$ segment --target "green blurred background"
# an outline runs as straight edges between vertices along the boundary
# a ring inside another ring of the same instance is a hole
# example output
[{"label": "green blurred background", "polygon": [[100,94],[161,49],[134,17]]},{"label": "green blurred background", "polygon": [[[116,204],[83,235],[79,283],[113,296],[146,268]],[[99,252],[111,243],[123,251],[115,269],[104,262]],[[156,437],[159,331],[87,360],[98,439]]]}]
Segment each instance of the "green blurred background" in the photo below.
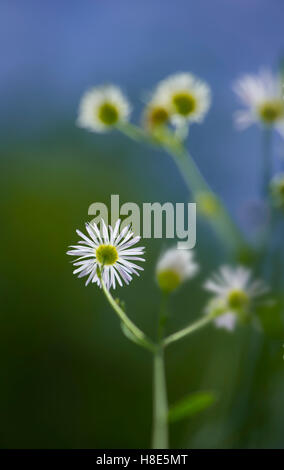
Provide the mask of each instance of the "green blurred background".
[{"label": "green blurred background", "polygon": [[[192,129],[190,147],[206,177],[221,196],[245,232],[250,232],[244,208],[258,196],[260,137],[257,128],[238,135],[233,129],[232,112],[237,108],[230,84],[240,73],[257,70],[263,64],[276,66],[283,51],[283,3],[276,1],[229,2],[189,1],[98,2],[7,2],[1,2],[1,101],[2,105],[1,144],[2,269],[1,274],[2,302],[0,336],[0,447],[5,448],[144,448],[150,446],[152,357],[128,341],[121,333],[119,323],[97,287],[84,288],[84,283],[73,276],[66,246],[77,241],[75,228],[83,228],[89,205],[97,200],[109,204],[111,194],[119,194],[121,202],[184,202],[189,196],[174,165],[166,155],[140,146],[115,133],[103,136],[90,134],[74,126],[80,94],[90,85],[106,81],[117,81],[128,93],[135,107],[134,118],[138,120],[144,93],[165,75],[181,70],[191,70],[208,81],[213,88],[213,105],[205,124]],[[174,402],[190,392],[211,390],[217,393],[217,402],[207,411],[171,427],[171,447],[207,448],[264,448],[283,447],[284,410],[283,312],[281,308],[265,316],[265,333],[243,326],[232,334],[211,327],[169,348],[166,355],[169,402]],[[200,316],[205,300],[201,285],[205,277],[221,263],[230,261],[205,223],[198,227],[196,253],[201,266],[201,274],[172,297],[169,331],[174,331]],[[125,300],[130,317],[150,335],[154,336],[160,298],[154,279],[155,264],[160,251],[168,245],[166,240],[145,240],[147,262],[142,276],[116,293]],[[283,142],[276,140],[274,146],[276,170],[282,166]],[[283,283],[277,293],[281,305]]]}]

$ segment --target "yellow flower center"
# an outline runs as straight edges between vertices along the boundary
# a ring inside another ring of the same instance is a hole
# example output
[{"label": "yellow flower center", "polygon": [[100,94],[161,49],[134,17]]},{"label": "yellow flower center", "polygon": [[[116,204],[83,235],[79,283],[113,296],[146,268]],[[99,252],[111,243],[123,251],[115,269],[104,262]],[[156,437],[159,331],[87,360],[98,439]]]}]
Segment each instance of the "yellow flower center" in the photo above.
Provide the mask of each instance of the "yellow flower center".
[{"label": "yellow flower center", "polygon": [[150,109],[148,115],[148,121],[150,126],[153,127],[158,126],[164,124],[168,121],[169,117],[168,111],[163,107],[161,106],[156,106],[151,108]]},{"label": "yellow flower center", "polygon": [[193,112],[196,108],[196,100],[194,96],[187,92],[179,92],[172,97],[172,101],[176,109],[177,113],[183,116],[187,116]]},{"label": "yellow flower center", "polygon": [[258,111],[261,119],[267,124],[272,124],[278,119],[282,117],[284,117],[284,104],[280,101],[275,100],[273,101],[268,101],[264,103],[260,106]]},{"label": "yellow flower center", "polygon": [[157,273],[157,281],[159,286],[161,290],[167,293],[169,293],[173,291],[180,285],[181,281],[180,277],[178,273],[172,270],[168,269],[169,270],[164,270]]},{"label": "yellow flower center", "polygon": [[249,299],[247,294],[243,291],[239,289],[234,289],[229,292],[227,300],[228,302],[229,307],[235,310],[239,310],[244,308],[247,306]]},{"label": "yellow flower center", "polygon": [[110,245],[100,245],[96,250],[95,252],[97,261],[101,264],[104,265],[113,265],[118,259],[118,254],[117,250],[114,246]]},{"label": "yellow flower center", "polygon": [[106,102],[100,106],[100,107],[98,111],[98,116],[101,121],[106,125],[111,126],[117,123],[117,122],[119,118],[119,113],[117,109],[112,103]]}]

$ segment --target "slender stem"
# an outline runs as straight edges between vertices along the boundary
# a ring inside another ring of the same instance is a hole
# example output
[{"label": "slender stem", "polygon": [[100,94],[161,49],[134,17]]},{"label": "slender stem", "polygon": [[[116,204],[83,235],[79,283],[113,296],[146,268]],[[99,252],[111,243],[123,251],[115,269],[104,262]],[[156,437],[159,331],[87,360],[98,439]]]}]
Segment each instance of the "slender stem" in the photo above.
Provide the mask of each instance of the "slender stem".
[{"label": "slender stem", "polygon": [[170,335],[164,339],[163,343],[164,347],[165,347],[174,342],[179,340],[192,333],[200,329],[210,323],[215,317],[214,315],[206,315],[201,319],[192,324],[177,332]]},{"label": "slender stem", "polygon": [[163,349],[164,348],[160,347],[154,356],[153,385],[153,430],[152,445],[153,449],[168,449],[168,408],[165,376],[164,355]]},{"label": "slender stem", "polygon": [[240,250],[248,247],[238,228],[231,218],[228,212],[222,203],[213,192],[200,172],[194,161],[182,144],[171,132],[166,130],[162,133],[152,136],[139,127],[129,123],[123,123],[118,126],[118,130],[134,140],[146,143],[157,148],[163,147],[173,158],[181,173],[188,188],[192,193],[196,201],[199,202],[201,197],[205,197],[212,209],[211,214],[208,213],[208,218],[214,229],[220,238],[233,250]]},{"label": "slender stem", "polygon": [[152,445],[153,449],[168,449],[168,412],[167,393],[165,371],[163,344],[164,330],[167,318],[167,305],[168,295],[164,294],[161,300],[161,305],[159,313],[157,334],[158,338],[158,347],[154,355],[153,374],[153,428]]},{"label": "slender stem", "polygon": [[172,145],[164,147],[173,158],[188,188],[191,192],[195,200],[202,205],[202,199],[204,196],[211,206],[211,215],[209,211],[207,217],[209,221],[218,235],[232,250],[244,248],[246,244],[241,233],[221,201],[214,193],[200,172],[189,152],[181,145]]},{"label": "slender stem", "polygon": [[121,132],[131,139],[135,141],[142,142],[153,146],[158,145],[158,144],[155,139],[141,128],[132,124],[128,122],[124,123],[120,123],[116,125],[117,130]]},{"label": "slender stem", "polygon": [[271,263],[272,255],[273,236],[276,220],[275,211],[270,203],[269,196],[269,186],[272,174],[272,130],[271,126],[265,126],[262,131],[262,167],[260,192],[260,196],[265,203],[267,203],[269,212],[266,223],[262,230],[260,232],[260,237],[259,239],[262,255],[259,260],[261,264],[262,275],[269,277],[269,271],[272,267]]},{"label": "slender stem", "polygon": [[262,162],[262,172],[261,193],[262,197],[267,198],[268,194],[270,180],[272,175],[272,158],[271,154],[272,138],[272,130],[270,126],[266,126],[263,130],[262,147],[262,153],[263,157]]},{"label": "slender stem", "polygon": [[159,344],[161,342],[164,336],[165,327],[167,322],[168,316],[167,305],[169,293],[163,293],[162,296],[160,310],[158,318],[158,333],[157,335]]},{"label": "slender stem", "polygon": [[142,330],[141,330],[133,323],[122,309],[118,304],[113,298],[106,286],[101,276],[101,283],[103,291],[108,301],[119,318],[135,337],[138,341],[139,344],[152,352],[156,351],[156,347],[153,342],[149,339],[147,337]]}]

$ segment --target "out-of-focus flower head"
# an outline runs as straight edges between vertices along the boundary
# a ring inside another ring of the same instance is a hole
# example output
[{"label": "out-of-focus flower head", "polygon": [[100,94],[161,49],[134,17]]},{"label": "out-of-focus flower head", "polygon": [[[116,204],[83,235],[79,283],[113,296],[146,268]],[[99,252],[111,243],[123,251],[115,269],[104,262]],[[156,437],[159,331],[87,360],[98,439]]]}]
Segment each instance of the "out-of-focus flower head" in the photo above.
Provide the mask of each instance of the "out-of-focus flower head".
[{"label": "out-of-focus flower head", "polygon": [[215,323],[217,327],[221,327],[229,330],[233,330],[238,319],[246,319],[250,311],[254,300],[268,291],[266,284],[261,280],[253,280],[251,270],[241,266],[234,268],[227,266],[222,266],[217,273],[214,274],[211,279],[207,280],[204,286],[206,290],[211,291],[214,295],[207,307],[206,313],[215,315]]},{"label": "out-of-focus flower head", "polygon": [[187,280],[195,276],[199,268],[198,264],[194,260],[194,252],[191,250],[186,250],[174,248],[170,248],[161,255],[156,267],[156,277],[159,287],[163,292],[170,293],[177,289],[179,286]]},{"label": "out-of-focus flower head", "polygon": [[80,102],[77,122],[78,126],[82,127],[94,132],[104,132],[110,129],[120,123],[128,120],[131,110],[130,104],[118,86],[110,85],[102,85],[94,88],[86,92],[83,96]]},{"label": "out-of-focus flower head", "polygon": [[252,124],[259,122],[265,126],[269,127],[274,126],[284,138],[284,112],[283,89],[283,84],[280,75],[274,74],[268,69],[261,69],[258,75],[245,75],[238,80],[234,85],[234,90],[246,108],[237,112],[235,116],[237,126],[241,129],[246,128]]}]

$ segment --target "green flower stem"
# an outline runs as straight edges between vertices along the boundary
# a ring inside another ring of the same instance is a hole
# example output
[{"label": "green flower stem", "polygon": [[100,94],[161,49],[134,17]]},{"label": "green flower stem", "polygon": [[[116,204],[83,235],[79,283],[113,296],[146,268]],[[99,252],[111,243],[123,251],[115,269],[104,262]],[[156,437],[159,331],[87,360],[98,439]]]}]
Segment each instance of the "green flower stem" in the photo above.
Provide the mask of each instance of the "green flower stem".
[{"label": "green flower stem", "polygon": [[167,292],[163,292],[162,295],[161,301],[161,305],[158,320],[158,330],[157,335],[158,339],[158,343],[160,343],[164,337],[164,332],[168,318],[168,311],[167,307],[169,295]]},{"label": "green flower stem", "polygon": [[269,185],[272,174],[272,159],[271,155],[272,137],[272,130],[271,126],[266,126],[262,132],[262,184],[261,191],[263,198],[267,198],[269,190]]},{"label": "green flower stem", "polygon": [[154,355],[153,382],[153,425],[152,448],[155,449],[168,449],[168,409],[165,374],[164,355],[163,347],[162,349],[161,345]]},{"label": "green flower stem", "polygon": [[218,235],[232,251],[237,250],[242,250],[245,246],[245,242],[241,233],[236,225],[233,221],[220,199],[214,194],[201,174],[192,157],[182,145],[173,145],[164,147],[173,158],[189,190],[191,191],[194,198],[198,204],[200,200],[201,209],[202,211],[202,199],[204,196],[208,200],[212,207],[207,214],[207,218]]},{"label": "green flower stem", "polygon": [[216,315],[206,315],[201,319],[192,324],[177,332],[170,335],[164,339],[163,343],[164,347],[165,347],[172,343],[177,341],[194,332],[202,328],[208,324],[215,318],[216,318]]},{"label": "green flower stem", "polygon": [[115,126],[117,130],[118,130],[134,141],[141,142],[145,143],[149,145],[158,146],[158,142],[149,134],[143,130],[143,129],[128,122],[121,122],[123,123],[119,123]]},{"label": "green flower stem", "polygon": [[167,392],[165,372],[164,355],[163,345],[164,331],[167,319],[167,310],[168,294],[162,293],[161,304],[158,319],[158,330],[157,328],[158,346],[156,352],[154,355],[153,374],[153,424],[152,447],[154,449],[168,449],[168,413]]},{"label": "green flower stem", "polygon": [[242,252],[242,250],[246,251],[247,245],[241,233],[222,203],[213,192],[201,174],[193,159],[184,147],[181,141],[177,139],[173,133],[165,129],[158,132],[152,136],[139,127],[129,123],[123,123],[116,127],[124,134],[136,141],[147,143],[157,148],[163,147],[174,160],[181,173],[188,188],[192,193],[198,204],[202,197],[206,199],[209,203],[210,208],[207,214],[203,210],[218,236],[222,239],[228,247],[234,251]]},{"label": "green flower stem", "polygon": [[102,278],[100,278],[103,291],[109,303],[113,309],[120,319],[124,324],[136,338],[138,343],[139,344],[152,352],[156,352],[156,347],[154,343],[149,339],[147,337],[142,330],[141,330],[133,323],[122,309],[114,299],[105,285]]}]

